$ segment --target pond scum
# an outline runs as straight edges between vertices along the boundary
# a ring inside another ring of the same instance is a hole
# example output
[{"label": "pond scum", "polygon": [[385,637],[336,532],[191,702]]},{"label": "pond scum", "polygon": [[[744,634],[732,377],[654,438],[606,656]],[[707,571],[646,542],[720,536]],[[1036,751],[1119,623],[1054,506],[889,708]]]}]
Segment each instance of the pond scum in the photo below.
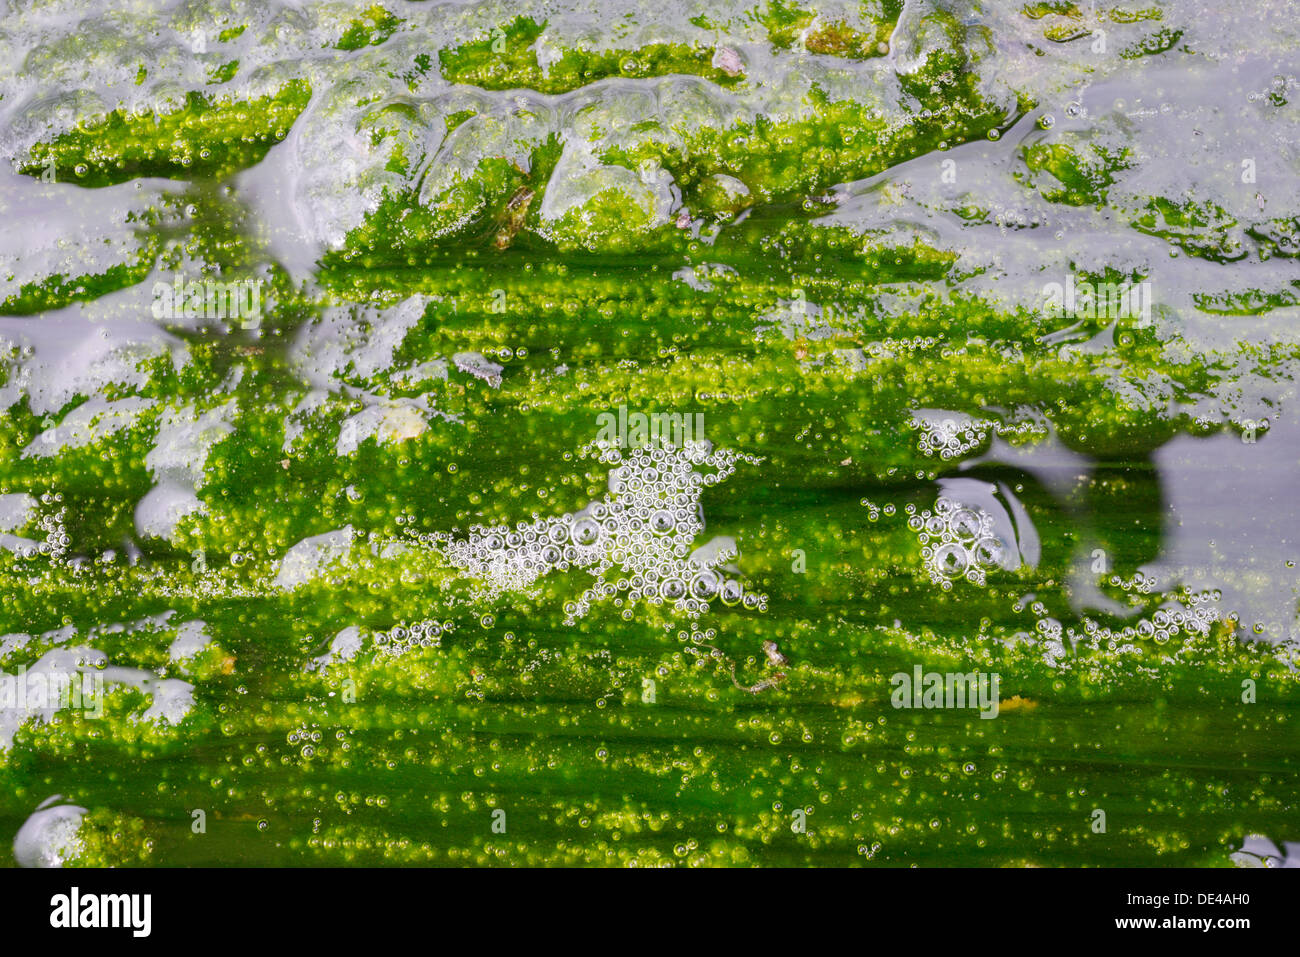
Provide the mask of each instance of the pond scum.
[{"label": "pond scum", "polygon": [[[1300,20],[1283,0],[1260,0],[1225,17],[1205,2],[958,3],[941,0],[322,2],[13,0],[0,27],[0,261],[0,830],[21,865],[1197,865],[1296,863],[1300,703],[1297,661],[1300,296]],[[918,682],[900,708],[895,675]]]}]

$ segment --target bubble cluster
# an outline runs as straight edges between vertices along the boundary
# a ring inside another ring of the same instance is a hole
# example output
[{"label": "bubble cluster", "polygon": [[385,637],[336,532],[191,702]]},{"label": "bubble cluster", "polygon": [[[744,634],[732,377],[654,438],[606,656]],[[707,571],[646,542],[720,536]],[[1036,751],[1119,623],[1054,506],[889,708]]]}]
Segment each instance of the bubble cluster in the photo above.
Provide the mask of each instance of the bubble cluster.
[{"label": "bubble cluster", "polygon": [[[1143,644],[1152,640],[1160,647],[1175,639],[1185,639],[1208,634],[1212,625],[1222,617],[1213,592],[1198,593],[1177,593],[1162,607],[1153,613],[1121,628],[1112,628],[1088,617],[1083,618],[1081,628],[1066,626],[1056,619],[1046,615],[1040,603],[1035,603],[1033,610],[1040,615],[1035,627],[1036,634],[1030,639],[1040,645],[1044,662],[1055,667],[1085,651],[1110,657],[1143,654]],[[1171,660],[1177,660],[1185,646],[1181,646],[1166,656]]]},{"label": "bubble cluster", "polygon": [[924,566],[932,581],[947,591],[955,578],[963,577],[975,584],[985,585],[987,570],[1001,565],[1005,556],[1005,547],[994,534],[994,519],[988,512],[941,497],[937,501],[933,512],[926,510],[910,516],[908,526],[918,534]]},{"label": "bubble cluster", "polygon": [[941,420],[914,418],[911,423],[912,428],[922,431],[918,441],[919,450],[926,455],[950,459],[961,455],[977,447],[985,441],[991,425],[988,421],[971,419],[963,421],[947,418]]},{"label": "bubble cluster", "polygon": [[1045,419],[1040,411],[1030,406],[1019,406],[1005,413],[1001,419],[977,418],[962,413],[922,410],[915,413],[907,425],[914,431],[919,431],[918,448],[922,454],[947,459],[957,458],[982,446],[990,434],[1011,440],[1042,440],[1049,432]]},{"label": "bubble cluster", "polygon": [[441,541],[448,562],[480,582],[479,598],[493,599],[502,592],[526,589],[548,572],[579,568],[588,570],[597,581],[579,597],[565,604],[565,621],[570,624],[587,614],[593,603],[611,600],[629,618],[636,603],[669,604],[694,618],[706,612],[714,599],[725,605],[764,610],[767,600],[726,575],[723,566],[739,556],[733,542],[717,539],[692,552],[693,540],[705,528],[699,499],[703,489],[727,478],[742,460],[756,465],[759,459],[729,450],[712,451],[708,442],[689,442],[683,447],[623,448],[598,440],[580,452],[610,466],[608,495],[579,511],[512,526],[473,527],[466,539]]},{"label": "bubble cluster", "polygon": [[353,661],[368,644],[376,661],[385,658],[397,658],[417,648],[441,647],[442,638],[455,630],[455,622],[425,619],[410,623],[404,620],[383,631],[373,631],[354,624],[344,628],[337,633],[331,642],[327,653],[311,660],[307,665],[307,671],[322,671],[336,664]]},{"label": "bubble cluster", "polygon": [[677,631],[677,640],[684,645],[683,652],[694,661],[698,667],[702,667],[711,661],[717,661],[724,660],[724,653],[711,643],[717,638],[716,629],[705,629],[693,628],[689,631],[681,630]]},{"label": "bubble cluster", "polygon": [[443,636],[450,633],[455,626],[452,622],[427,619],[411,623],[402,622],[385,631],[379,631],[372,635],[377,654],[396,658],[416,648],[431,647],[440,647]]},{"label": "bubble cluster", "polygon": [[35,526],[42,535],[42,541],[15,537],[8,547],[18,558],[33,559],[43,555],[53,564],[63,563],[71,544],[71,538],[66,528],[67,508],[63,503],[62,493],[46,492],[39,497],[40,504],[51,508],[42,513],[36,521]]},{"label": "bubble cluster", "polygon": [[323,740],[323,733],[306,722],[301,722],[286,735],[286,743],[292,746],[300,746],[300,752],[304,758],[314,756],[316,746]]},{"label": "bubble cluster", "polygon": [[1136,592],[1140,594],[1150,594],[1159,584],[1156,578],[1145,573],[1139,569],[1132,578],[1127,578],[1117,575],[1112,575],[1109,580],[1111,585],[1118,587],[1127,592]]}]

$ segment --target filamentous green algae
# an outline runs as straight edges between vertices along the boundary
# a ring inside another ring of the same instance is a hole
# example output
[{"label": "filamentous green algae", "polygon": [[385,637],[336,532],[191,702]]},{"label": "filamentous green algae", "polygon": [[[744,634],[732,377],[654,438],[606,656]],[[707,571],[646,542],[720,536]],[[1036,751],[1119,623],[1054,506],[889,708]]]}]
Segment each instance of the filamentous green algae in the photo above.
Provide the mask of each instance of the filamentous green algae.
[{"label": "filamentous green algae", "polygon": [[27,0],[0,32],[0,194],[10,222],[0,243],[0,822],[21,865],[1224,865],[1272,862],[1297,832],[1297,404],[1297,27],[1281,2],[1256,4],[1230,24],[1203,3],[981,5],[950,2],[417,2],[76,4]]}]

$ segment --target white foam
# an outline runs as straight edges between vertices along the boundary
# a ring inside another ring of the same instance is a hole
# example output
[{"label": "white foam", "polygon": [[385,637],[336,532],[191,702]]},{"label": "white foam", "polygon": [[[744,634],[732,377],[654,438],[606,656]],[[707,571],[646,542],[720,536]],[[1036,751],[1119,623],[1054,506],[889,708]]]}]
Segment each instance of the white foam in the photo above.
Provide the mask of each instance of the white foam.
[{"label": "white foam", "polygon": [[57,795],[42,803],[39,809],[29,816],[19,829],[14,840],[13,850],[16,863],[21,867],[34,868],[54,868],[63,866],[81,852],[79,833],[86,808],[68,804],[52,804],[61,797]]},{"label": "white foam", "polygon": [[342,528],[304,539],[291,547],[282,559],[274,581],[275,587],[285,590],[292,590],[305,584],[318,575],[325,567],[344,558],[351,548],[356,535],[353,526],[349,525]]}]

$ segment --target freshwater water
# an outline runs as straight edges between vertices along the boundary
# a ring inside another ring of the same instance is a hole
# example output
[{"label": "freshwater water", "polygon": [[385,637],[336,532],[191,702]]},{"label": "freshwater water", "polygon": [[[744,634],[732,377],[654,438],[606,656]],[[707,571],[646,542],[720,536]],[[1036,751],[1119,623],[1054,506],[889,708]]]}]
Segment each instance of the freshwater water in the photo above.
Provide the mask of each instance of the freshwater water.
[{"label": "freshwater water", "polygon": [[[1300,450],[1300,20],[1293,2],[1262,0],[1226,12],[1204,2],[413,2],[10,2],[0,31],[0,839],[18,864],[1169,865],[1296,864],[1299,854]],[[996,706],[896,693],[896,675],[997,675]],[[97,676],[95,701],[50,699],[51,675]]]}]

